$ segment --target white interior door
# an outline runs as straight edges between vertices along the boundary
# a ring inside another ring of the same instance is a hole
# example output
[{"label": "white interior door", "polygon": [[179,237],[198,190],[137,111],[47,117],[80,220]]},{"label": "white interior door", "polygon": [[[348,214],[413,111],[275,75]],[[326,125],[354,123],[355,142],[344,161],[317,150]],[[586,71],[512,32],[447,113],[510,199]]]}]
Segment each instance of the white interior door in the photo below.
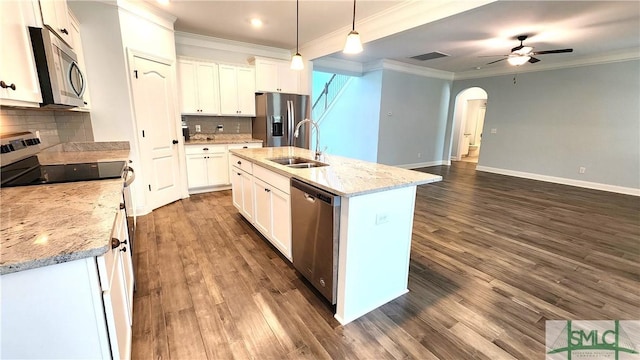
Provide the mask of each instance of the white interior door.
[{"label": "white interior door", "polygon": [[143,180],[148,191],[147,201],[151,210],[175,201],[181,197],[179,173],[179,159],[177,143],[177,120],[175,110],[173,84],[171,77],[171,65],[152,60],[136,54],[132,58],[132,81],[134,109],[141,155]]}]

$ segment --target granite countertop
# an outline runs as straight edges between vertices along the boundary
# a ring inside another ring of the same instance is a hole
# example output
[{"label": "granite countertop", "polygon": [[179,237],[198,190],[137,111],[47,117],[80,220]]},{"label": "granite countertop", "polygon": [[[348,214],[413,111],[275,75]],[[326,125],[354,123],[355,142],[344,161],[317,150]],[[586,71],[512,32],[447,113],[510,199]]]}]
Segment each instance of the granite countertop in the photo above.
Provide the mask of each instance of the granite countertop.
[{"label": "granite countertop", "polygon": [[264,141],[257,139],[251,138],[251,134],[213,134],[199,133],[193,135],[189,140],[185,140],[184,145],[205,144],[236,144],[257,143],[261,143]]},{"label": "granite countertop", "polygon": [[325,154],[321,161],[330,165],[321,167],[300,169],[292,168],[267,160],[271,158],[294,157],[300,157],[314,160],[314,151],[295,147],[272,147],[267,148],[229,150],[235,155],[290,178],[296,178],[338,195],[346,197],[355,196],[398,188],[435,182],[443,180],[441,176],[407,169],[332,155]]},{"label": "granite countertop", "polygon": [[[122,197],[122,189],[123,183],[121,179],[91,181],[1,188],[0,193],[1,202],[0,211],[0,275],[31,269],[104,254],[110,247],[111,232]],[[41,151],[37,156],[43,165],[99,161],[126,161],[129,156],[129,150],[111,143],[92,143],[105,145],[96,148],[79,146],[73,149],[58,147]]]}]

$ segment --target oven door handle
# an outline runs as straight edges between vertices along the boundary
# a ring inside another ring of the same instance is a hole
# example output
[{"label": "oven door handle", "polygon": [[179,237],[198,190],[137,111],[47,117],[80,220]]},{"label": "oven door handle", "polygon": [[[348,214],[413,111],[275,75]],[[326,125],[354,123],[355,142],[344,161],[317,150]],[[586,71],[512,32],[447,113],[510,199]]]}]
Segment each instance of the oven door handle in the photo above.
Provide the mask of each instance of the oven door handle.
[{"label": "oven door handle", "polygon": [[[127,187],[131,185],[135,179],[135,173],[133,168],[129,166],[128,165],[125,169],[126,174],[125,179],[124,187]],[[131,176],[129,178],[129,174],[130,172]]]}]

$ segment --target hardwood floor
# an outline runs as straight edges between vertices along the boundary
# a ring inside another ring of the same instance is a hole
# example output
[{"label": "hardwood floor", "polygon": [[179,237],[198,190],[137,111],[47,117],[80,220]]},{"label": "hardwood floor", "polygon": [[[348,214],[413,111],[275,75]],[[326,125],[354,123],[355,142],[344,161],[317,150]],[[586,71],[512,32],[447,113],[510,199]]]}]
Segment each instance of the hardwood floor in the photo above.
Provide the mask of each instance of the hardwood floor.
[{"label": "hardwood floor", "polygon": [[230,191],[195,195],[159,209],[139,219],[135,255],[137,259],[137,290],[135,294],[132,359],[544,359],[545,319],[640,319],[640,198],[473,171],[476,164],[460,162],[449,167],[439,166],[420,170],[443,175],[445,181],[418,187],[409,277],[409,293],[343,327],[332,316],[332,308],[299,277],[291,265],[241,217],[231,203]]}]

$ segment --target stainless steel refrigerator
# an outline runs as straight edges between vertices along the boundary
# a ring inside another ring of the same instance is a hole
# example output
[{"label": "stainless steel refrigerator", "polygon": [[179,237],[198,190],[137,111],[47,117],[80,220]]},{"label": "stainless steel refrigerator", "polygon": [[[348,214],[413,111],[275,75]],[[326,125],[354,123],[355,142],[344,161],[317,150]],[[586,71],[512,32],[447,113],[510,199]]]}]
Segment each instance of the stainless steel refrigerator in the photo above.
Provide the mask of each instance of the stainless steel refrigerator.
[{"label": "stainless steel refrigerator", "polygon": [[253,138],[259,139],[263,140],[263,147],[293,146],[310,149],[310,130],[307,124],[303,125],[300,129],[298,138],[294,138],[294,130],[297,124],[310,116],[310,101],[309,96],[305,95],[274,93],[265,93],[261,94],[256,94],[256,116],[253,121],[252,132]]}]

